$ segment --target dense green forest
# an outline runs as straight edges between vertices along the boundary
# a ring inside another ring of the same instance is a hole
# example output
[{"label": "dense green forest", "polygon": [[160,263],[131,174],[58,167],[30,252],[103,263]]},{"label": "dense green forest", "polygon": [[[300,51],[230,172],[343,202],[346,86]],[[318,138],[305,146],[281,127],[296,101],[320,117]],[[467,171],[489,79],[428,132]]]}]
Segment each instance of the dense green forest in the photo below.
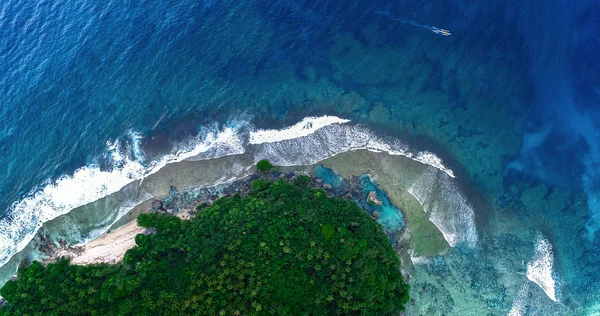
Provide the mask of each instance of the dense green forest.
[{"label": "dense green forest", "polygon": [[260,179],[252,183],[252,192],[243,197],[221,198],[210,206],[200,206],[198,215],[190,220],[181,220],[177,217],[155,213],[139,215],[138,222],[141,226],[156,228],[156,233],[136,236],[137,246],[127,252],[122,264],[113,265],[100,264],[80,266],[70,264],[65,260],[45,266],[36,262],[19,270],[17,279],[6,283],[0,293],[10,304],[0,309],[0,314],[35,315],[324,315],[336,314],[357,315],[388,315],[397,313],[408,300],[408,286],[401,276],[399,259],[379,225],[355,204],[350,201],[326,197],[325,192],[307,187],[308,177],[298,177],[293,185],[285,181],[270,182]]}]

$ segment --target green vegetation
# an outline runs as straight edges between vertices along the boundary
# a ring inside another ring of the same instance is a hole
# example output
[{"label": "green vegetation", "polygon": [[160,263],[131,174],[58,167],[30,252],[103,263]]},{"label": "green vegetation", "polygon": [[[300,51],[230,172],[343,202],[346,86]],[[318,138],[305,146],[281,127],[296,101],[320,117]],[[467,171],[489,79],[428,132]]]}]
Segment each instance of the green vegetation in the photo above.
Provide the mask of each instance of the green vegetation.
[{"label": "green vegetation", "polygon": [[267,159],[262,159],[264,160],[260,160],[256,165],[257,170],[261,172],[268,172],[275,171],[276,169],[276,167],[270,163]]},{"label": "green vegetation", "polygon": [[408,300],[408,286],[402,279],[399,259],[378,224],[352,202],[328,197],[320,190],[312,189],[304,185],[306,178],[300,176],[294,185],[281,180],[276,182],[256,181],[252,184],[252,192],[244,197],[221,198],[210,206],[200,206],[198,216],[185,222],[176,217],[154,213],[139,215],[138,224],[156,228],[156,234],[136,236],[137,246],[126,253],[123,263],[115,265],[100,264],[83,266],[70,265],[66,260],[46,266],[36,262],[20,269],[18,279],[7,283],[0,291],[10,304],[0,310],[0,314],[43,315],[187,315],[191,314],[214,315],[326,315],[334,314],[365,315],[395,315]]}]

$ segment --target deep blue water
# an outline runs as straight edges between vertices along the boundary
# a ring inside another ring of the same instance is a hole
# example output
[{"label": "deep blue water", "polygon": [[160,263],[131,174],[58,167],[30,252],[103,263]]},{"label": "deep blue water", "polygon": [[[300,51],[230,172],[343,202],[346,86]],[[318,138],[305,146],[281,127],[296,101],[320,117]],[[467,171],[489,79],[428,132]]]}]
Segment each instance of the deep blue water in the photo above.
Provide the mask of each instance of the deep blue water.
[{"label": "deep blue water", "polygon": [[[525,96],[502,96],[508,99],[520,97],[517,111],[527,113],[527,130],[535,131],[549,124],[553,131],[545,146],[537,146],[535,154],[547,158],[557,168],[531,166],[531,173],[551,173],[545,177],[570,178],[582,169],[568,162],[590,150],[587,137],[592,131],[582,131],[581,114],[591,119],[589,128],[593,130],[598,96],[598,60],[594,58],[600,46],[595,35],[599,22],[594,17],[598,9],[592,2],[576,4],[556,3],[538,15],[535,2],[469,5],[459,2],[353,2],[349,3],[280,1],[243,3],[223,1],[219,2],[125,3],[25,3],[11,1],[3,3],[1,19],[1,75],[2,102],[0,144],[3,153],[0,168],[4,179],[1,186],[3,208],[47,179],[56,177],[95,160],[105,150],[105,142],[134,130],[147,134],[158,131],[192,114],[204,118],[199,124],[216,117],[225,121],[236,112],[252,114],[253,100],[232,88],[253,84],[247,80],[269,80],[264,73],[286,66],[291,66],[299,78],[302,66],[313,65],[324,75],[331,73],[331,35],[342,32],[359,33],[362,26],[374,20],[378,27],[370,49],[392,43],[403,44],[403,32],[419,32],[428,37],[428,31],[398,22],[371,9],[376,8],[396,16],[439,25],[452,30],[454,36],[436,50],[450,51],[461,45],[485,49],[486,56],[522,75],[514,79],[529,87]],[[264,105],[273,116],[267,119],[285,119],[290,104],[273,104],[267,100]],[[358,86],[353,75],[342,79],[340,85],[350,88]],[[574,146],[576,151],[553,152],[557,145]],[[501,94],[501,87],[488,87],[486,92]],[[299,108],[295,116],[306,114]]]},{"label": "deep blue water", "polygon": [[[585,196],[586,209],[565,216],[586,218],[587,224],[567,232],[560,229],[561,215],[551,215],[548,234],[555,240],[558,254],[571,243],[582,248],[580,288],[598,286],[600,275],[592,273],[600,264],[600,234],[594,234],[600,225],[600,38],[600,4],[596,1],[500,1],[471,3],[467,1],[184,1],[118,1],[96,2],[7,0],[0,4],[0,202],[0,214],[11,214],[15,203],[65,175],[71,175],[76,169],[94,164],[106,171],[116,167],[106,147],[120,142],[132,159],[146,163],[170,150],[173,145],[217,123],[230,125],[248,121],[259,127],[282,127],[309,115],[333,114],[369,125],[378,132],[394,135],[417,147],[436,150],[462,172],[465,185],[481,191],[491,190],[468,157],[479,157],[473,146],[485,147],[498,141],[494,138],[468,140],[491,128],[479,115],[510,117],[505,125],[491,134],[502,135],[504,129],[519,136],[511,143],[500,145],[520,150],[496,153],[502,158],[494,165],[503,176],[503,192],[491,192],[495,196],[516,195],[509,187],[542,182],[551,190],[564,190],[573,197],[565,210],[576,204],[577,196]],[[436,128],[426,125],[430,116],[449,109],[455,114]],[[452,35],[447,37],[432,32],[436,29],[448,29]],[[436,110],[423,105],[425,100],[437,100]],[[579,280],[576,272],[569,280]]]}]

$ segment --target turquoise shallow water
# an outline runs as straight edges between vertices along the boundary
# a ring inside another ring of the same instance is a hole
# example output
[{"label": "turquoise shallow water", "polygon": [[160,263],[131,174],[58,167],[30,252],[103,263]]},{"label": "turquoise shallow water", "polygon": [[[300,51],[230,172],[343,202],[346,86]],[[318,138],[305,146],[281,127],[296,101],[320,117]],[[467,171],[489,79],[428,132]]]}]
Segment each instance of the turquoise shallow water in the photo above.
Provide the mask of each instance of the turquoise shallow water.
[{"label": "turquoise shallow water", "polygon": [[380,216],[377,220],[386,230],[391,231],[401,230],[404,225],[403,217],[401,211],[392,204],[385,192],[380,189],[375,182],[373,182],[369,175],[361,175],[359,178],[359,182],[363,191],[363,201],[368,199],[368,194],[371,192],[375,192],[376,197],[382,204],[378,206],[371,205],[371,207],[380,212]]},{"label": "turquoise shallow water", "polygon": [[[369,175],[365,174],[359,176],[355,181],[361,195],[353,198],[360,206],[371,214],[375,211],[379,212],[379,216],[376,221],[384,227],[387,232],[393,232],[403,229],[404,223],[402,212],[395,206],[392,203],[385,192],[374,182]],[[323,181],[324,184],[329,184],[335,192],[342,192],[348,189],[352,185],[339,175],[335,173],[332,169],[321,166],[317,166],[315,169],[316,176]],[[370,192],[374,192],[377,199],[381,204],[369,203],[368,197]],[[343,194],[337,193],[338,197]]]},{"label": "turquoise shallow water", "polygon": [[[474,209],[479,239],[476,252],[487,253],[501,246],[530,252],[524,260],[522,273],[542,267],[548,262],[529,258],[553,258],[551,279],[562,287],[555,295],[559,302],[578,311],[595,309],[600,291],[600,208],[598,128],[599,77],[598,2],[590,1],[547,3],[542,11],[537,1],[506,1],[468,4],[461,1],[222,1],[141,3],[103,2],[28,2],[12,0],[0,4],[0,179],[0,258],[3,263],[26,244],[40,225],[76,207],[93,202],[162,167],[161,163],[181,160],[200,144],[219,144],[202,151],[205,159],[241,151],[246,143],[218,142],[212,136],[228,137],[224,125],[242,134],[261,128],[279,128],[293,124],[307,116],[334,115],[363,124],[376,136],[399,140],[413,151],[430,150],[455,172],[458,184],[431,185],[432,191],[444,198],[443,208]],[[361,134],[352,129],[342,136],[312,140],[303,147],[281,144],[280,150],[311,158],[324,158]],[[457,262],[450,257],[435,259],[431,274]],[[499,290],[489,292],[489,301],[513,300]],[[464,275],[483,280],[483,268],[476,265]],[[532,307],[522,313],[542,313]],[[426,177],[419,184],[429,189]]]}]

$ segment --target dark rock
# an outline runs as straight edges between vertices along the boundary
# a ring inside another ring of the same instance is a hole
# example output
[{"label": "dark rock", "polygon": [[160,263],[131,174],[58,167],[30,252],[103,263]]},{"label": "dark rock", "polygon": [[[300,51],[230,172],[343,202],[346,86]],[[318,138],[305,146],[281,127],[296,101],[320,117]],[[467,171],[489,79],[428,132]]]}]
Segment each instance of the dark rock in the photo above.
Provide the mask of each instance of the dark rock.
[{"label": "dark rock", "polygon": [[279,175],[279,178],[282,179],[286,177],[286,175],[282,173],[282,174]]},{"label": "dark rock", "polygon": [[382,203],[377,197],[375,191],[370,191],[367,199],[368,203],[376,205],[381,205]]},{"label": "dark rock", "polygon": [[203,201],[197,205],[195,209],[200,211],[209,206],[211,205],[208,203],[209,202],[205,200]]},{"label": "dark rock", "polygon": [[155,234],[156,232],[156,228],[154,227],[148,227],[144,229],[143,233],[144,235]]},{"label": "dark rock", "polygon": [[152,210],[164,210],[164,205],[162,201],[155,199],[152,203]]}]

